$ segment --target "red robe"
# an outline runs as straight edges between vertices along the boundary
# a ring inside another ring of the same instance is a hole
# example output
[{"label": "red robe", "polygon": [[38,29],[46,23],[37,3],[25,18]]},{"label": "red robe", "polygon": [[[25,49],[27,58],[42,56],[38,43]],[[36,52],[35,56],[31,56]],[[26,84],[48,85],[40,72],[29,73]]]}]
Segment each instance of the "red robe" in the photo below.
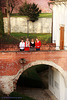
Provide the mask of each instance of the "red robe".
[{"label": "red robe", "polygon": [[37,42],[35,42],[35,48],[39,49],[41,45],[41,41]]},{"label": "red robe", "polygon": [[29,41],[29,46],[27,48],[26,43],[25,41],[25,51],[29,51],[30,49],[30,43]]}]

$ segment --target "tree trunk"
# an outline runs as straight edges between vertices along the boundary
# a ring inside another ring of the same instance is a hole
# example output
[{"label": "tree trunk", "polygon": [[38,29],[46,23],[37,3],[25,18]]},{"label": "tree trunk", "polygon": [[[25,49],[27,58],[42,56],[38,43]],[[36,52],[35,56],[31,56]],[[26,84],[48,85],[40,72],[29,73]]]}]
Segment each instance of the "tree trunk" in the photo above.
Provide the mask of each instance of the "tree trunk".
[{"label": "tree trunk", "polygon": [[10,14],[12,14],[14,7],[12,7]]},{"label": "tree trunk", "polygon": [[29,20],[27,20],[27,39],[29,36],[28,37],[29,34]]},{"label": "tree trunk", "polygon": [[8,25],[8,35],[10,35],[10,11],[9,7],[8,0],[6,1],[7,9],[7,13]]}]

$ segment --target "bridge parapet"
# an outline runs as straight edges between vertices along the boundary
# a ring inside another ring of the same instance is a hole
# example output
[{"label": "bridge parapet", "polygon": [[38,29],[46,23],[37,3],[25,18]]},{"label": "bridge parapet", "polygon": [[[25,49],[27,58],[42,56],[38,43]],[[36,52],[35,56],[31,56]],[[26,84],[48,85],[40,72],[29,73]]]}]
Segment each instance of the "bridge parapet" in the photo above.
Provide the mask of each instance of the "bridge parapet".
[{"label": "bridge parapet", "polygon": [[[0,44],[0,51],[19,51],[19,45],[17,44]],[[56,50],[56,44],[54,43],[45,43],[44,45],[43,43],[40,49],[43,50]]]}]

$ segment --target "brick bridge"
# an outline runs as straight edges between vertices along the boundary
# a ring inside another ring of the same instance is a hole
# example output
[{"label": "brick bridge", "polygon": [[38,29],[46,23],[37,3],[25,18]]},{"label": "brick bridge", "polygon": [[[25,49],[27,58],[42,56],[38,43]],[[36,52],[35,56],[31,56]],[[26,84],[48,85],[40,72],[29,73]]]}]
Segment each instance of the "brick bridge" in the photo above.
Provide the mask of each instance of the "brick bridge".
[{"label": "brick bridge", "polygon": [[[63,76],[67,87],[67,51],[61,50],[63,51],[47,51],[31,52],[0,52],[0,87],[2,91],[6,94],[10,94],[16,87],[16,83],[22,72],[30,67],[35,65],[44,64],[49,65],[56,69],[63,75]],[[22,60],[20,59],[23,58]]]}]

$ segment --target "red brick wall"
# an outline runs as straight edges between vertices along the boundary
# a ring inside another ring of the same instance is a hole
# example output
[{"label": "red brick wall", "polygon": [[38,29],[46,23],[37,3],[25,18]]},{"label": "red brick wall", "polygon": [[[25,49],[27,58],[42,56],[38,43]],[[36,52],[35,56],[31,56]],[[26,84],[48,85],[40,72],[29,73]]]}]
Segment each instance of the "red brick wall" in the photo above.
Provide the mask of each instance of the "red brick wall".
[{"label": "red brick wall", "polygon": [[26,61],[27,61],[25,65],[26,65],[32,62],[39,61],[37,60],[51,61],[60,66],[63,70],[67,71],[67,51],[46,51],[44,52],[40,51],[38,52],[5,52],[7,53],[3,52],[0,52],[0,76],[9,75],[16,75],[17,73],[22,67],[19,60],[22,58],[26,59]]},{"label": "red brick wall", "polygon": [[[0,51],[19,51],[19,45],[17,44],[7,44],[3,45],[5,44],[0,44]],[[44,43],[46,44],[42,44],[40,50],[55,50],[56,46],[56,44],[54,43]]]}]

